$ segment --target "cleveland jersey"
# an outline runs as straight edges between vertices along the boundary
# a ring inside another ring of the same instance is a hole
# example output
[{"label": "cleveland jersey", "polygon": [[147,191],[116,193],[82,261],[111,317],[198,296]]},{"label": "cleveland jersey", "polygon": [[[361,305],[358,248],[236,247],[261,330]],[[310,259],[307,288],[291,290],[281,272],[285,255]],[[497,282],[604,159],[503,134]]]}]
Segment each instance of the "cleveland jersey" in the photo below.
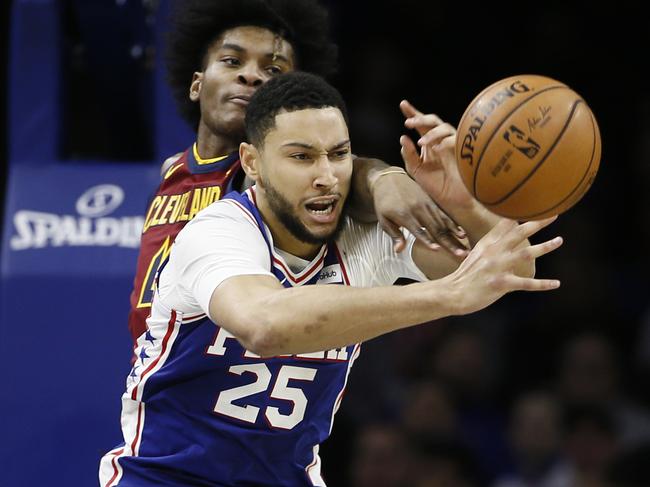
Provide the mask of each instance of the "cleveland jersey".
[{"label": "cleveland jersey", "polygon": [[125,442],[104,456],[100,468],[101,486],[324,486],[318,448],[329,435],[353,363],[359,354],[359,344],[318,352],[262,358],[243,348],[231,333],[209,319],[209,304],[213,291],[222,281],[237,275],[273,275],[285,288],[308,285],[342,285],[371,286],[392,284],[397,278],[424,279],[407,252],[395,255],[391,239],[375,224],[360,224],[347,220],[338,240],[323,246],[310,262],[277,250],[254,202],[255,191],[253,187],[243,194],[233,193],[204,210],[179,233],[168,260],[161,271],[147,331],[138,339],[135,351],[137,359],[127,379],[126,391],[122,398],[122,428]]},{"label": "cleveland jersey", "polygon": [[155,276],[159,266],[167,257],[177,233],[200,211],[232,190],[233,180],[240,170],[239,153],[212,159],[200,159],[195,144],[187,150],[166,170],[161,183],[148,208],[143,229],[133,288],[130,298],[129,329],[134,342],[146,329],[146,320],[151,310]]}]

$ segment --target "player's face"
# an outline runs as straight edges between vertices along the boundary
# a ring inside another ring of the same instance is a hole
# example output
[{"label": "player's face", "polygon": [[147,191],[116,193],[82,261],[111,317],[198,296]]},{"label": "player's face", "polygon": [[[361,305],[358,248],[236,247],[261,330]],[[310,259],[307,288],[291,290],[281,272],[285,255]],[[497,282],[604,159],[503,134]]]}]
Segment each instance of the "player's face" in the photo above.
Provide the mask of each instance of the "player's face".
[{"label": "player's face", "polygon": [[333,238],[340,227],[346,199],[349,193],[352,170],[352,158],[348,130],[341,111],[336,108],[329,107],[320,109],[308,109],[281,113],[276,116],[276,126],[268,132],[260,151],[260,176],[257,181],[260,199],[271,211],[271,230],[274,222],[283,225],[281,231],[274,232],[275,243],[285,250],[300,256],[308,256],[323,243]]},{"label": "player's face", "polygon": [[264,28],[249,26],[243,26],[227,30],[212,45],[207,51],[202,72],[195,73],[190,90],[190,99],[200,102],[201,116],[201,124],[208,128],[211,133],[227,135],[237,138],[237,143],[244,138],[244,118],[249,99],[258,88],[272,77],[294,69],[294,53],[291,45],[276,34]]}]

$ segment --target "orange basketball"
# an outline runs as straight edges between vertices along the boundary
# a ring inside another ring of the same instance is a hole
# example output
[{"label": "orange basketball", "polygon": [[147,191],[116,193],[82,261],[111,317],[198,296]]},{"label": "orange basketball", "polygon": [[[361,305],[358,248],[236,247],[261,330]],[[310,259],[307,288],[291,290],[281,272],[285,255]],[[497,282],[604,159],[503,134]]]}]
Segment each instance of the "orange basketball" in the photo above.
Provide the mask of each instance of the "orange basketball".
[{"label": "orange basketball", "polygon": [[590,108],[578,94],[561,82],[539,75],[520,75],[501,80],[484,89],[468,106],[458,126],[456,153],[460,174],[466,186],[473,196],[492,212],[515,220],[535,220],[562,213],[577,203],[590,187],[598,171],[601,154],[601,142],[599,128]]}]

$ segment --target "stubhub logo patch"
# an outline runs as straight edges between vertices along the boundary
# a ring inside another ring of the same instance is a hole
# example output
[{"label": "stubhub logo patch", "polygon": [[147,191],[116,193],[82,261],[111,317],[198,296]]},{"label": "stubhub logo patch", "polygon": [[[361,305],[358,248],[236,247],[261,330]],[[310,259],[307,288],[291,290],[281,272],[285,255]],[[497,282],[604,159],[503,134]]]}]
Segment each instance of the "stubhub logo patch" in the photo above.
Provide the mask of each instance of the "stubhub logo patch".
[{"label": "stubhub logo patch", "polygon": [[322,269],[317,280],[317,284],[342,283],[342,273],[340,264],[335,264],[333,265],[327,266]]}]

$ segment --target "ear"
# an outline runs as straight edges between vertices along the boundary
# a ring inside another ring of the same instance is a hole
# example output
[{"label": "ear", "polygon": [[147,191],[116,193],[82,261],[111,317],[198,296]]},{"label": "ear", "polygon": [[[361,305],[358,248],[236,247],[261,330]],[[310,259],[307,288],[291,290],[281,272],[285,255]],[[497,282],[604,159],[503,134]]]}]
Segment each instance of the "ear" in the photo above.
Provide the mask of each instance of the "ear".
[{"label": "ear", "polygon": [[202,72],[194,72],[192,79],[192,82],[190,86],[189,97],[191,101],[195,102],[199,100],[199,98],[202,86],[203,74]]},{"label": "ear", "polygon": [[239,152],[241,165],[247,176],[254,181],[258,182],[260,176],[259,175],[260,155],[258,149],[253,145],[242,141],[239,148]]}]

